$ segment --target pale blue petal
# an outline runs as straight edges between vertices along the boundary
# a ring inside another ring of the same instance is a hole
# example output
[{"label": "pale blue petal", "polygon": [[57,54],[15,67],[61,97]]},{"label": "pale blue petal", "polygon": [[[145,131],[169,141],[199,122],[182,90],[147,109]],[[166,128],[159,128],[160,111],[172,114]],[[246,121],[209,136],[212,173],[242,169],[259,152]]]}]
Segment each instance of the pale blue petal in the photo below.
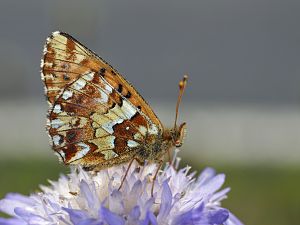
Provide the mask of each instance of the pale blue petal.
[{"label": "pale blue petal", "polygon": [[206,214],[209,224],[222,224],[228,219],[229,215],[229,214],[228,210],[221,208],[220,209],[214,210],[210,210],[207,214],[207,216]]},{"label": "pale blue petal", "polygon": [[108,209],[102,206],[101,206],[99,214],[102,219],[109,225],[123,225],[125,224],[125,220],[123,218],[116,214],[112,212]]},{"label": "pale blue petal", "polygon": [[170,180],[167,180],[163,182],[163,188],[161,196],[161,202],[159,214],[157,219],[159,220],[157,221],[163,221],[166,216],[170,213],[172,202],[172,193],[170,188],[168,184],[168,181]]},{"label": "pale blue petal", "polygon": [[243,223],[234,215],[230,212],[229,213],[229,217],[224,224],[225,225],[243,225]]},{"label": "pale blue petal", "polygon": [[200,221],[203,216],[204,204],[203,202],[200,206],[192,210],[190,210],[181,214],[174,219],[172,223],[172,225],[188,225],[195,224]]},{"label": "pale blue petal", "polygon": [[213,177],[214,177],[216,173],[215,170],[209,167],[208,167],[204,169],[201,173],[198,179],[199,184],[203,185],[204,184],[208,181]]},{"label": "pale blue petal", "polygon": [[10,193],[6,195],[5,198],[6,199],[17,201],[24,204],[28,205],[32,205],[30,206],[34,205],[35,201],[29,197],[18,193]]},{"label": "pale blue petal", "polygon": [[210,199],[210,201],[219,201],[223,199],[230,190],[230,188],[226,188],[222,190],[213,194],[213,195]]},{"label": "pale blue petal", "polygon": [[32,213],[32,212],[20,207],[16,207],[14,210],[15,214],[20,217],[23,218],[29,218],[35,215]]},{"label": "pale blue petal", "polygon": [[66,208],[63,208],[63,210],[65,210],[69,215],[70,219],[73,224],[78,224],[87,220],[88,219],[90,219],[87,213],[82,210]]},{"label": "pale blue petal", "polygon": [[131,194],[132,193],[136,195],[139,195],[141,193],[142,189],[142,182],[139,180],[137,180],[134,184],[131,190]]},{"label": "pale blue petal", "polygon": [[6,195],[4,199],[0,200],[0,211],[12,216],[16,216],[15,215],[14,209],[17,207],[21,207],[22,208],[30,206],[33,206],[35,202],[34,201],[34,200],[29,197],[27,197],[23,195],[15,193],[10,193]]},{"label": "pale blue petal", "polygon": [[0,225],[26,225],[27,223],[23,220],[15,218],[0,218]]},{"label": "pale blue petal", "polygon": [[225,175],[223,174],[219,174],[209,180],[206,184],[202,186],[202,188],[201,192],[206,193],[204,194],[209,194],[213,193],[219,189],[221,188],[225,181]]},{"label": "pale blue petal", "polygon": [[158,225],[155,215],[150,211],[147,211],[145,219],[142,221],[141,221],[140,225]]},{"label": "pale blue petal", "polygon": [[154,204],[155,199],[152,197],[150,197],[147,201],[144,206],[144,210],[148,211],[153,204]]},{"label": "pale blue petal", "polygon": [[124,205],[122,193],[117,189],[114,189],[111,194],[110,194],[108,199],[109,205],[109,210],[116,213],[120,213],[124,211]]},{"label": "pale blue petal", "polygon": [[18,207],[14,209],[16,215],[21,218],[25,221],[29,223],[30,224],[41,224],[47,221],[46,219],[29,211],[24,208],[22,208]]},{"label": "pale blue petal", "polygon": [[74,225],[104,225],[104,222],[96,220],[96,219],[89,218],[89,219],[82,220],[82,221],[77,224]]},{"label": "pale blue petal", "polygon": [[89,207],[91,208],[95,208],[96,203],[96,199],[90,188],[90,187],[83,179],[80,184],[80,188],[81,192],[84,196],[87,202]]},{"label": "pale blue petal", "polygon": [[139,219],[141,215],[140,207],[139,206],[135,206],[131,211],[129,215],[129,218],[134,221],[140,220]]}]

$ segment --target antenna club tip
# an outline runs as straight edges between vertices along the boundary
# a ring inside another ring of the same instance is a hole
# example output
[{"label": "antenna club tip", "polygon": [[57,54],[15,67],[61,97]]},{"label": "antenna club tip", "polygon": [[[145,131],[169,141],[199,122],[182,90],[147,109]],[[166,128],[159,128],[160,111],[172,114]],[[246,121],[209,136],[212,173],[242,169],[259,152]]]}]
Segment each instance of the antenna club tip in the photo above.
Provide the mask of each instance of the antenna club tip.
[{"label": "antenna club tip", "polygon": [[181,89],[185,88],[187,82],[188,76],[189,75],[184,75],[183,78],[179,83],[179,88]]}]

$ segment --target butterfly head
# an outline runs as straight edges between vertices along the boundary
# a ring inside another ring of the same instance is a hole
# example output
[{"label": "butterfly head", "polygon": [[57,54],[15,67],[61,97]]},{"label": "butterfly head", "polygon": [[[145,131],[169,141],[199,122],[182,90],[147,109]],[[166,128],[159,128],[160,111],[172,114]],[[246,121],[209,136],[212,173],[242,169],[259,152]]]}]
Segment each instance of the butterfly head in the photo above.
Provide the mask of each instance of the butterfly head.
[{"label": "butterfly head", "polygon": [[180,126],[175,128],[175,130],[172,130],[171,133],[172,138],[173,142],[173,145],[176,147],[181,147],[184,141],[186,134],[186,123],[182,123]]}]

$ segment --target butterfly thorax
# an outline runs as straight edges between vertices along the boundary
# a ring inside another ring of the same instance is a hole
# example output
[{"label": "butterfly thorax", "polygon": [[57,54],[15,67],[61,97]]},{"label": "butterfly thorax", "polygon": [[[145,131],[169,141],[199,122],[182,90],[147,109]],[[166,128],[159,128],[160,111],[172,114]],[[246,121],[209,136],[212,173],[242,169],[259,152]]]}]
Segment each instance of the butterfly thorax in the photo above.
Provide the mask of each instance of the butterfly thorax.
[{"label": "butterfly thorax", "polygon": [[135,156],[138,161],[142,164],[146,161],[148,161],[152,162],[158,160],[162,155],[164,143],[162,134],[160,133],[156,135],[151,134],[147,133],[144,142],[138,148],[136,156]]},{"label": "butterfly thorax", "polygon": [[163,134],[155,135],[149,135],[146,142],[138,152],[138,158],[142,162],[146,160],[151,161],[157,161],[161,160],[166,153],[171,150],[176,147],[180,147],[182,145],[186,132],[186,124],[184,123],[178,127],[169,129],[165,129],[162,133]]}]

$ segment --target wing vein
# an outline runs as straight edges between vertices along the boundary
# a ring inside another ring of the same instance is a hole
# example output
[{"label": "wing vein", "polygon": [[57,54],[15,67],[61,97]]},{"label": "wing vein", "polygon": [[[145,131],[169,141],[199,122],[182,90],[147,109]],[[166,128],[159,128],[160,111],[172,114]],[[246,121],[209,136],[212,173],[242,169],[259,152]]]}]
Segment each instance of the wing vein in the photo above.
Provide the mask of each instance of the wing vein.
[{"label": "wing vein", "polygon": [[[128,119],[130,127],[133,128],[139,133],[143,136],[145,137],[145,135],[144,135],[140,132],[138,127],[133,123],[129,120]],[[95,99],[94,98],[78,90],[72,88],[72,87],[68,87],[74,91],[84,95],[89,98],[91,99]],[[98,104],[102,105],[104,108],[109,109],[109,107],[104,104],[99,102]],[[110,117],[106,116],[106,114],[100,114],[104,116],[111,121],[113,121]],[[109,96],[109,94],[108,94],[104,91],[107,91],[99,86],[103,92]],[[118,114],[113,111],[111,111],[115,116],[119,117]],[[122,112],[124,116],[125,118],[126,116],[123,111],[124,110],[120,109]],[[100,124],[96,121],[95,121],[97,124],[103,128],[101,124]],[[116,101],[113,99],[112,99],[116,105],[117,105]],[[93,83],[86,81],[91,84]]]}]

